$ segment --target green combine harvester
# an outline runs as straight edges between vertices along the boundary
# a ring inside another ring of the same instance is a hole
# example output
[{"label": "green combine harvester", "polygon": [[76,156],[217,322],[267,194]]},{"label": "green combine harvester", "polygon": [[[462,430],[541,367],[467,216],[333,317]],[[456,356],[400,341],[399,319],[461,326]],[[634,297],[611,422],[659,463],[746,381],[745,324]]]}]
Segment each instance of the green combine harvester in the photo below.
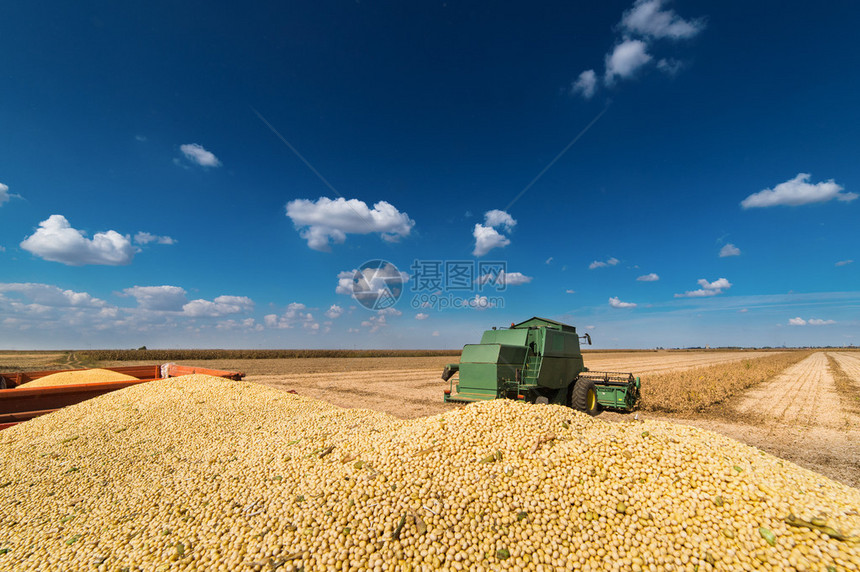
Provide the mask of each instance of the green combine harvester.
[{"label": "green combine harvester", "polygon": [[[479,344],[464,345],[459,363],[446,365],[441,378],[450,384],[444,395],[445,402],[469,402],[502,398],[516,399],[536,403],[549,403],[566,405],[595,416],[601,408],[630,411],[637,406],[640,396],[640,379],[628,373],[590,371],[585,367],[580,347],[580,337],[591,344],[590,335],[578,336],[575,327],[548,319],[535,317],[509,327],[485,331]],[[459,372],[455,393],[453,377]]]}]

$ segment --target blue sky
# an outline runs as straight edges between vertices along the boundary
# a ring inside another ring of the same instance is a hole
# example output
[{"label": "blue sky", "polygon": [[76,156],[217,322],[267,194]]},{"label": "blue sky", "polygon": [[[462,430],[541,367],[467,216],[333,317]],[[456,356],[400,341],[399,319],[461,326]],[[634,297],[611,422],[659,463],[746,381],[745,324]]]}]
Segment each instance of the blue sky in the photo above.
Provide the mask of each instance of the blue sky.
[{"label": "blue sky", "polygon": [[[860,317],[860,108],[857,104],[860,50],[853,39],[860,6],[850,1],[722,3],[648,0],[632,2],[361,2],[301,3],[17,3],[0,8],[0,342],[3,348],[173,347],[450,348],[478,340],[481,330],[538,315],[570,322],[604,348],[858,344]],[[425,269],[474,269],[470,282],[433,283]],[[371,260],[386,260],[385,272],[356,271]],[[401,294],[395,305],[380,305],[374,292]]]}]

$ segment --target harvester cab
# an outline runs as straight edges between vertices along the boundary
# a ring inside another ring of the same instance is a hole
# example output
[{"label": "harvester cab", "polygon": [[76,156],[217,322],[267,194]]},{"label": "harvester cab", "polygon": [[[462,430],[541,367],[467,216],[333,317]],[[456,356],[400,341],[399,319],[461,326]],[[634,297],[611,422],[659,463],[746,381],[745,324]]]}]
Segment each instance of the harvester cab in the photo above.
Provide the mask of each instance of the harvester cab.
[{"label": "harvester cab", "polygon": [[480,343],[464,345],[459,363],[446,365],[441,378],[449,383],[449,389],[444,392],[444,401],[467,402],[505,398],[521,400],[537,403],[552,403],[566,405],[595,416],[601,407],[629,411],[638,404],[640,392],[640,380],[629,373],[593,372],[584,366],[580,345],[581,336],[590,346],[590,335],[579,336],[573,326],[538,317],[534,317],[505,329],[493,328],[484,332]]}]

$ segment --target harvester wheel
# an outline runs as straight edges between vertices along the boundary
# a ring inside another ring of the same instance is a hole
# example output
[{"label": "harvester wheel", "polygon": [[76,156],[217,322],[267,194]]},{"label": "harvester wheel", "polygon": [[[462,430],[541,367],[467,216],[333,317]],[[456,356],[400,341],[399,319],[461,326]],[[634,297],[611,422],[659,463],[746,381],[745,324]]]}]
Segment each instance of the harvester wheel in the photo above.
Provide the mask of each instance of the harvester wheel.
[{"label": "harvester wheel", "polygon": [[578,379],[573,386],[570,396],[570,406],[577,410],[584,412],[593,417],[598,414],[600,407],[597,401],[597,396],[594,381],[589,379]]}]

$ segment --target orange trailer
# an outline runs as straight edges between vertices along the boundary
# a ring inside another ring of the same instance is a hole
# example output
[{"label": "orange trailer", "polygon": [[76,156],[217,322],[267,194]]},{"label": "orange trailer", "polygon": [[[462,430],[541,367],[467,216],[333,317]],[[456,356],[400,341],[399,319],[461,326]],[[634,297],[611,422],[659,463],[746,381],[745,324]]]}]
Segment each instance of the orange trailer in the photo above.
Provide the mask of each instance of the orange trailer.
[{"label": "orange trailer", "polygon": [[9,373],[0,373],[0,430],[30,419],[85,400],[113,391],[154,380],[193,374],[202,374],[240,380],[244,377],[244,373],[173,364],[130,366],[101,368],[138,378],[133,380],[112,381],[32,388],[18,387],[23,384],[52,374],[69,371],[85,371],[85,369],[71,370],[50,370]]}]

